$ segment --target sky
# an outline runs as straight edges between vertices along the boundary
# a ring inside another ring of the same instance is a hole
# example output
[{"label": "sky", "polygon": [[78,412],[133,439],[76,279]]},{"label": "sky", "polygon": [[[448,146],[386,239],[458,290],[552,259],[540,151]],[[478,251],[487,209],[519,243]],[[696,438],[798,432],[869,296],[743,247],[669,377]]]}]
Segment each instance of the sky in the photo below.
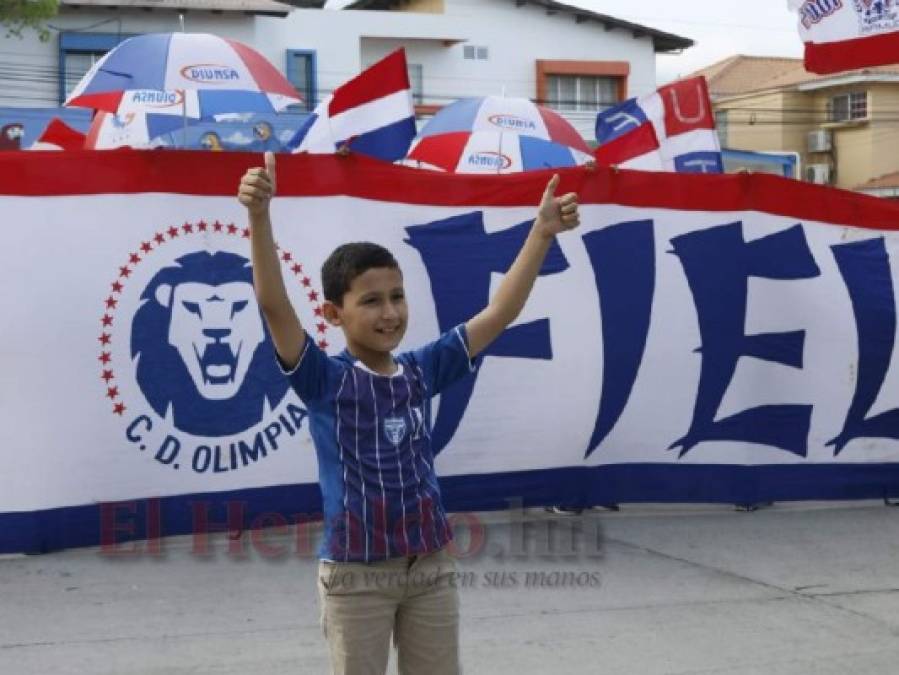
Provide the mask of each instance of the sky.
[{"label": "sky", "polygon": [[[795,14],[787,9],[787,0],[561,0],[566,3],[692,39],[697,44],[680,55],[659,55],[657,59],[657,80],[660,85],[737,53],[756,55],[802,57],[802,45],[797,32]],[[327,6],[338,8],[351,0],[328,0]]]},{"label": "sky", "polygon": [[567,3],[692,39],[697,44],[680,55],[657,55],[657,79],[660,84],[690,73],[734,54],[801,57],[803,49],[797,30],[796,13],[788,10],[786,0],[563,0]]}]

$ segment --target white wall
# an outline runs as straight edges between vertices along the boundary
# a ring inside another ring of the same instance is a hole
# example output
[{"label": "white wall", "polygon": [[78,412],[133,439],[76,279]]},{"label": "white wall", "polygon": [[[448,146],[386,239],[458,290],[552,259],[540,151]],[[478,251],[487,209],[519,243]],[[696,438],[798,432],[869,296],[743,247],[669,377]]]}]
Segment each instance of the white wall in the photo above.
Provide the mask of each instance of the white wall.
[{"label": "white wall", "polygon": [[[318,49],[319,89],[327,92],[360,70],[363,64],[371,63],[400,46],[406,46],[408,62],[422,64],[424,75],[424,103],[444,105],[459,97],[500,94],[504,91],[507,96],[536,97],[536,61],[540,59],[567,60],[627,61],[632,65],[627,89],[630,96],[651,92],[656,88],[654,48],[650,37],[634,38],[630,31],[618,29],[607,31],[597,22],[576,23],[574,16],[563,14],[547,15],[544,9],[534,6],[517,7],[510,0],[445,0],[446,15],[404,12],[294,10],[286,20],[259,19],[257,36],[266,36],[257,42],[257,46],[268,44]],[[586,138],[593,140],[595,113],[565,113]],[[463,44],[488,46],[489,60],[464,60]],[[446,47],[441,38],[454,38],[461,41]],[[435,39],[427,40],[408,38],[427,36]]]}]

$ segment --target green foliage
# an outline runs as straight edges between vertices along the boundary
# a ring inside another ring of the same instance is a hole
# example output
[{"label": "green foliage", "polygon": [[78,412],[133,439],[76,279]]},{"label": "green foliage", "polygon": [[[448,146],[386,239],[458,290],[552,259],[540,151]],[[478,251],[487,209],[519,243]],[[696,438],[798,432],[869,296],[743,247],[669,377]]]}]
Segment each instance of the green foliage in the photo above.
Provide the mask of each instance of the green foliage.
[{"label": "green foliage", "polygon": [[7,37],[12,36],[21,38],[24,31],[31,29],[36,30],[42,42],[48,40],[51,34],[45,25],[46,20],[56,15],[58,8],[58,0],[0,0],[0,24],[5,28]]}]

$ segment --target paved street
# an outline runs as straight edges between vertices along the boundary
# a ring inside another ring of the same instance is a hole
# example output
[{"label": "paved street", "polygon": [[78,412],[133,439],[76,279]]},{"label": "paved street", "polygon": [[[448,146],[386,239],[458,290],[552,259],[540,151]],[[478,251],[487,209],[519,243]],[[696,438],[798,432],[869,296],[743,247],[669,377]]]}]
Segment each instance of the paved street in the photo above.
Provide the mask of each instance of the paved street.
[{"label": "paved street", "polygon": [[[899,659],[899,510],[874,503],[781,505],[747,514],[725,506],[626,506],[618,513],[595,511],[580,517],[553,516],[534,509],[524,513],[524,524],[505,513],[477,514],[484,537],[459,527],[459,549],[477,553],[459,562],[465,672],[495,675],[535,673],[799,674],[894,673]],[[216,536],[212,558],[193,556],[189,536],[164,541],[164,555],[112,558],[92,548],[40,556],[0,557],[0,671],[3,675],[201,673],[327,673],[326,654],[318,624],[314,559],[293,555],[293,535],[266,532],[264,539],[243,534],[244,558],[227,555],[224,535]],[[281,547],[284,555],[268,558],[261,553]]]}]

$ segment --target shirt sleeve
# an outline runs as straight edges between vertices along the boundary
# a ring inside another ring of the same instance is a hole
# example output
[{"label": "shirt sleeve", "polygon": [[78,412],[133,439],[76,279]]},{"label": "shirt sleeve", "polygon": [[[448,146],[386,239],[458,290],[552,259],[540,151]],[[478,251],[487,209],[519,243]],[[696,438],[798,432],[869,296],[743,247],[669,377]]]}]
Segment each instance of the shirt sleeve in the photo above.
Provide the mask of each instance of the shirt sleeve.
[{"label": "shirt sleeve", "polygon": [[467,333],[464,325],[460,324],[446,332],[436,340],[412,352],[411,356],[420,368],[430,396],[437,394],[457,381],[476,371],[479,364],[479,359],[470,359]]},{"label": "shirt sleeve", "polygon": [[336,378],[341,367],[319,347],[308,333],[304,333],[305,342],[299,360],[292,370],[287,370],[276,352],[276,359],[281,370],[287,377],[291,386],[303,401],[308,404],[321,400],[326,397],[331,384]]}]

